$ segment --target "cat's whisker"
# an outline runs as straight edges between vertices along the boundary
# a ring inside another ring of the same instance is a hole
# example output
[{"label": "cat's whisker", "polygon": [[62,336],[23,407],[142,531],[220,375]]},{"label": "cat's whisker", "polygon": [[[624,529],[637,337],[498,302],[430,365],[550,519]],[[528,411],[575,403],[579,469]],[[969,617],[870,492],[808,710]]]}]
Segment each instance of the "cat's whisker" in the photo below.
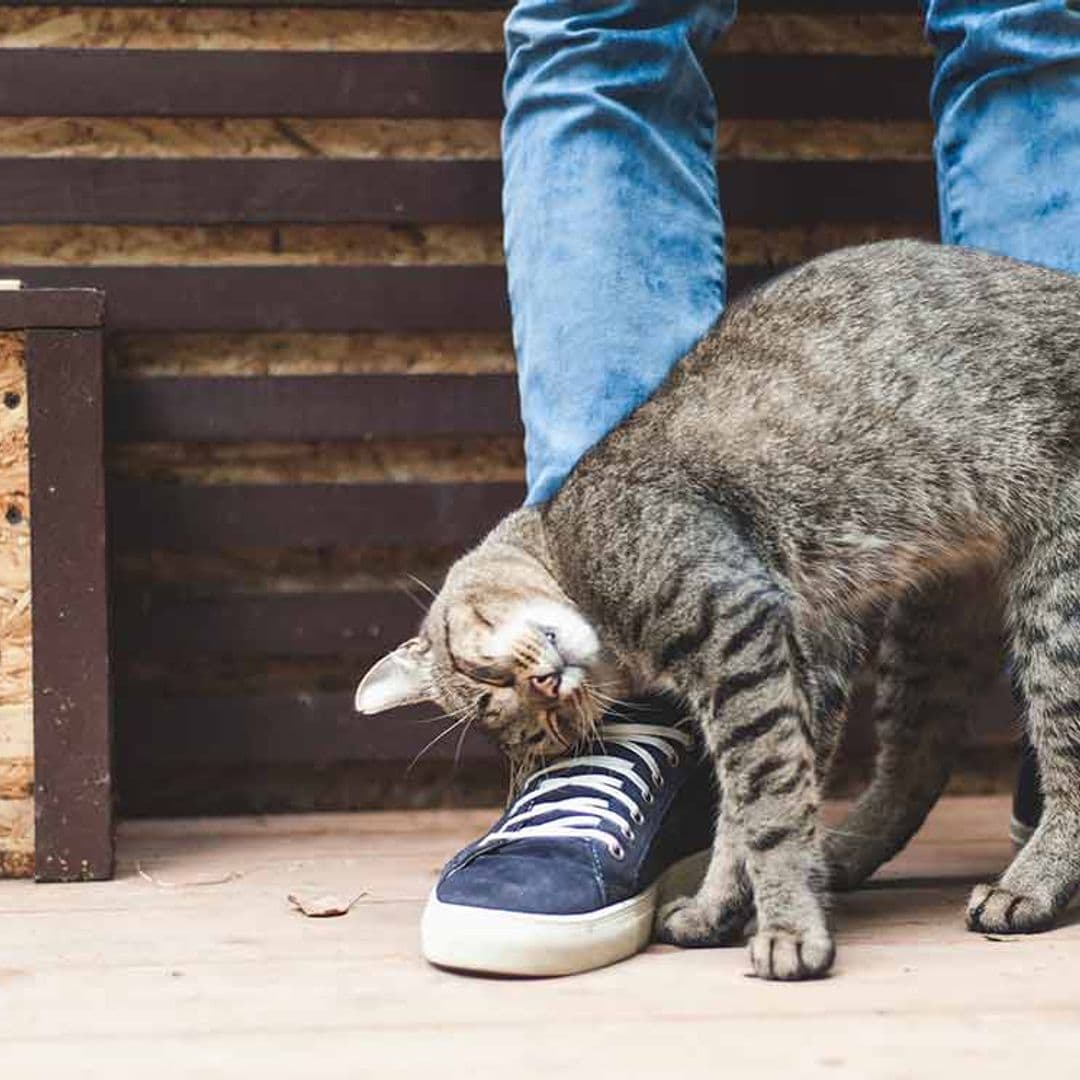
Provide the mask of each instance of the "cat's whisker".
[{"label": "cat's whisker", "polygon": [[429,724],[449,719],[457,719],[466,714],[469,710],[469,706],[463,706],[457,709],[447,711],[432,717],[421,717],[415,718],[414,722],[420,724]]},{"label": "cat's whisker", "polygon": [[421,579],[416,575],[410,572],[406,572],[406,575],[429,594],[434,600],[437,596],[436,591],[428,584]]},{"label": "cat's whisker", "polygon": [[468,720],[460,732],[457,742],[453,761],[453,765],[456,770],[459,766],[461,753],[465,739],[476,717],[473,714]]},{"label": "cat's whisker", "polygon": [[455,730],[460,726],[468,721],[468,716],[463,716],[435,736],[417,753],[408,766],[405,771],[407,775],[428,751],[444,738]]}]

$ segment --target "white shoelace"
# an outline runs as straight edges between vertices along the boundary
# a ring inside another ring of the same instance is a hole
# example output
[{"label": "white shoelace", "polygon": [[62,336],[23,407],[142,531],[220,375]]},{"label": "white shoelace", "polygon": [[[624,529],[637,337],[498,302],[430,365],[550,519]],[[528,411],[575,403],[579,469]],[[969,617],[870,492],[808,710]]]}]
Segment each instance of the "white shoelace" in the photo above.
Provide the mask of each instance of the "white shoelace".
[{"label": "white shoelace", "polygon": [[[604,753],[567,758],[533,773],[524,791],[512,804],[509,815],[500,828],[480,840],[480,849],[496,843],[532,838],[592,839],[604,844],[615,859],[623,858],[626,851],[616,835],[599,827],[606,821],[628,842],[634,839],[633,827],[645,821],[640,803],[652,804],[664,780],[655,750],[673,766],[678,763],[680,746],[685,753],[694,743],[689,733],[671,726],[616,722],[603,725],[598,742],[602,750],[617,746],[631,753],[639,762]],[[596,796],[576,794],[566,798],[540,801],[545,796],[570,787],[597,792]],[[570,776],[559,775],[585,767],[591,770]],[[527,824],[542,815],[547,820]],[[644,765],[645,776],[638,771]]]}]

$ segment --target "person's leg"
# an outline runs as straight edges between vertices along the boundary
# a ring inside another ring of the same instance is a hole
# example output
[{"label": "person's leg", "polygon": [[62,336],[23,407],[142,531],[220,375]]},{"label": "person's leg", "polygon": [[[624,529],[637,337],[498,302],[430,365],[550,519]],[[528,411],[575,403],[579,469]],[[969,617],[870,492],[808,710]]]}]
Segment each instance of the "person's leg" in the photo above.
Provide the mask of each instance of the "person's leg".
[{"label": "person's leg", "polygon": [[926,31],[938,54],[930,108],[936,125],[935,150],[943,241],[990,250],[1035,263],[1080,274],[1080,2],[1076,0],[988,0],[929,0],[926,11]]},{"label": "person's leg", "polygon": [[[1036,0],[1027,4],[1006,1],[928,0],[926,30],[938,54],[930,107],[937,126],[935,145],[942,241],[985,249],[1080,274],[1080,2],[1076,0]],[[1042,814],[1039,771],[1026,739],[1013,807],[1012,836],[1017,845],[1027,842]],[[1015,695],[1021,712],[1027,711],[1018,688]]]},{"label": "person's leg", "polygon": [[515,346],[525,427],[529,503],[550,498],[585,451],[616,426],[662,382],[673,364],[697,342],[719,315],[724,301],[723,230],[717,202],[713,143],[715,107],[701,62],[708,45],[734,18],[734,0],[519,0],[507,19],[506,117],[503,132],[505,238]]}]

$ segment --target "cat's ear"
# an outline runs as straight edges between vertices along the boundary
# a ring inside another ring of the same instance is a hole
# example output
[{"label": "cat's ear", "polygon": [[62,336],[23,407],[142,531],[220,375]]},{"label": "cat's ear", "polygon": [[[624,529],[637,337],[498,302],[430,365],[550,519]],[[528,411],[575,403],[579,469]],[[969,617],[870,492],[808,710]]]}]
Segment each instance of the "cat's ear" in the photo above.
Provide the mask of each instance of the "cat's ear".
[{"label": "cat's ear", "polygon": [[400,706],[412,704],[431,699],[432,693],[430,647],[422,638],[415,638],[406,642],[377,662],[366,674],[356,690],[354,705],[358,713],[373,714]]}]

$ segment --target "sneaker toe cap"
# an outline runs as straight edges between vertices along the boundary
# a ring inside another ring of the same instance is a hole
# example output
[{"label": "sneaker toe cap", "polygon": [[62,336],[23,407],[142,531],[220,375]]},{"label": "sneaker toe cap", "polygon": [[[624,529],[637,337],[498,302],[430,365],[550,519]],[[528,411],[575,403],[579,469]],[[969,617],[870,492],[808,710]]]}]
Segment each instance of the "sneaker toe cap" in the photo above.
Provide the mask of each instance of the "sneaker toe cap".
[{"label": "sneaker toe cap", "polygon": [[589,858],[568,859],[548,854],[517,854],[505,850],[480,856],[460,867],[448,871],[437,884],[436,895],[440,902],[508,911],[558,915],[582,913],[595,910],[607,903],[597,870]]}]

